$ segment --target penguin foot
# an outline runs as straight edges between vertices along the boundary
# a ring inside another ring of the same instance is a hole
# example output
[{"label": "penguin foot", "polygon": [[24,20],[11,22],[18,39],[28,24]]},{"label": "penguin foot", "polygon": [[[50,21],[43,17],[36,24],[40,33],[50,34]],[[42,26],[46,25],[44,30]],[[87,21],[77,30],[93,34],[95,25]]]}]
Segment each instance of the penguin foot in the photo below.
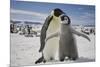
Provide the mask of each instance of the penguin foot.
[{"label": "penguin foot", "polygon": [[78,58],[72,58],[72,60],[76,60]]},{"label": "penguin foot", "polygon": [[53,60],[52,56],[50,59],[51,60]]},{"label": "penguin foot", "polygon": [[35,64],[39,63],[40,62],[36,61]]},{"label": "penguin foot", "polygon": [[42,62],[44,58],[42,57],[40,57],[35,63],[35,64],[40,63]]},{"label": "penguin foot", "polygon": [[65,61],[63,60],[65,59],[60,59],[61,62]]},{"label": "penguin foot", "polygon": [[76,57],[69,57],[70,60],[74,60],[74,61],[78,58]]},{"label": "penguin foot", "polygon": [[43,60],[43,63],[46,63],[46,60]]}]

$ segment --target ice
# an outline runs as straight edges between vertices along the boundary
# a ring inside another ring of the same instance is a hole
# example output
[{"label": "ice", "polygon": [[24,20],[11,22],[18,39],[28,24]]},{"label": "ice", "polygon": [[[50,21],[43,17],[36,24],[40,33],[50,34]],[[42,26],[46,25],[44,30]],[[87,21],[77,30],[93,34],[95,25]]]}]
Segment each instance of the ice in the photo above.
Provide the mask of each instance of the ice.
[{"label": "ice", "polygon": [[[40,38],[38,37],[26,37],[22,35],[16,34],[11,34],[11,66],[27,66],[34,65],[34,63],[40,56],[41,58],[41,53],[38,52],[38,51],[40,47]],[[77,46],[78,47],[79,59],[75,61],[65,60],[64,62],[56,61],[58,60],[54,61],[45,63],[46,64],[50,64],[61,63],[67,63],[80,62],[84,62],[95,61],[95,35],[91,34],[92,35],[87,35],[89,36],[91,40],[90,42],[87,40],[81,37],[81,36],[79,37],[75,35]],[[43,64],[44,64],[44,63],[40,63]]]}]

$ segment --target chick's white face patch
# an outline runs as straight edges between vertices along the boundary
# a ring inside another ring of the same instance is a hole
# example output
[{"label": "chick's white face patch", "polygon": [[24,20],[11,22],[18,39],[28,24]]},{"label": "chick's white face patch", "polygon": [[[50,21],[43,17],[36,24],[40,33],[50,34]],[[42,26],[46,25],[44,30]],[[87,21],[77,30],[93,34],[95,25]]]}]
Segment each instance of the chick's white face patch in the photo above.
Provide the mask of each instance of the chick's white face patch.
[{"label": "chick's white face patch", "polygon": [[64,24],[68,24],[68,17],[64,15],[61,15],[61,23]]},{"label": "chick's white face patch", "polygon": [[64,24],[68,24],[68,20],[65,20],[60,23]]}]

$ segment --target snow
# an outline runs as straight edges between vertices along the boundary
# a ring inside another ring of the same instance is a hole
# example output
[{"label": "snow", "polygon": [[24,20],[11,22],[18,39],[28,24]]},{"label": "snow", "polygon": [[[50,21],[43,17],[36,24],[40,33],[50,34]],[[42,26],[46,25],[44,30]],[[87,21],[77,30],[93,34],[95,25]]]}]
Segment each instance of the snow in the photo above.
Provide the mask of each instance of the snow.
[{"label": "snow", "polygon": [[[12,34],[10,35],[11,37],[11,43],[10,48],[11,46],[10,50],[11,48],[11,59],[10,57],[11,61],[11,66],[28,66],[35,65],[34,63],[37,59],[41,57],[41,53],[38,52],[38,51],[40,47],[40,38],[38,37],[25,37],[22,35],[16,34]],[[95,35],[91,34],[92,35],[87,35],[89,36],[91,40],[90,42],[87,40],[81,37],[79,37],[75,35],[76,40],[78,49],[79,57],[79,59],[75,61],[66,60],[63,62],[57,61],[57,60],[50,62],[45,63],[46,64],[50,64],[61,63],[67,63],[82,62],[90,62],[95,61]],[[45,64],[43,63],[41,63],[41,64]]]}]

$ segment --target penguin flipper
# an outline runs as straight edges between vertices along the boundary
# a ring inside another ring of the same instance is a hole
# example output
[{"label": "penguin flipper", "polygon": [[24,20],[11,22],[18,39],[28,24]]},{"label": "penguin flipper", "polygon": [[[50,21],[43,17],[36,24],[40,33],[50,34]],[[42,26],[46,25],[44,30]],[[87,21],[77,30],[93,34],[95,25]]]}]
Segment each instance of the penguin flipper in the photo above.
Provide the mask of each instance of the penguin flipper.
[{"label": "penguin flipper", "polygon": [[84,37],[85,38],[89,41],[91,41],[89,37],[86,35],[73,29],[71,29],[72,33],[77,35],[80,36]]},{"label": "penguin flipper", "polygon": [[60,36],[59,35],[59,32],[54,32],[56,33],[53,33],[46,37],[45,42],[50,39],[56,37]]},{"label": "penguin flipper", "polygon": [[41,45],[40,46],[39,52],[42,52],[44,48],[45,44],[46,32],[52,19],[54,17],[52,16],[48,16],[45,21],[45,22],[42,27],[41,31],[40,40]]}]

